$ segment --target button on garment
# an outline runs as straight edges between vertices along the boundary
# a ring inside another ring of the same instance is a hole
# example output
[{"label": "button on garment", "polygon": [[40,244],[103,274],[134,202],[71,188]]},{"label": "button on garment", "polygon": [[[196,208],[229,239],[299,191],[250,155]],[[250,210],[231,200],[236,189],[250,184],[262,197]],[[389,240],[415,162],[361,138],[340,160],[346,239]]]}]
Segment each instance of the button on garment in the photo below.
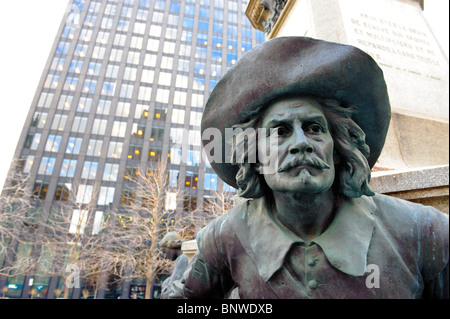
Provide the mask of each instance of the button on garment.
[{"label": "button on garment", "polygon": [[[285,266],[287,270],[291,275],[296,285],[301,286],[306,298],[371,298],[377,292],[372,289],[368,289],[365,283],[367,276],[365,275],[355,277],[347,275],[335,267],[328,261],[324,252],[318,244],[311,242],[308,247],[303,243],[295,243],[287,254]],[[335,295],[341,288],[343,293]]]}]

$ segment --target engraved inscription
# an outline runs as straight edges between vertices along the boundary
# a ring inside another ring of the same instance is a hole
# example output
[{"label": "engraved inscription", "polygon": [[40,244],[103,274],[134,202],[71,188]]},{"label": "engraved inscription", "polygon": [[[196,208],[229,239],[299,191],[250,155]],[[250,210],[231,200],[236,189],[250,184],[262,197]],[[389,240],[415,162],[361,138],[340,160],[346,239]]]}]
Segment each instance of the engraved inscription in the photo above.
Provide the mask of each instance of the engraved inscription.
[{"label": "engraved inscription", "polygon": [[[369,15],[370,14],[362,13],[357,17],[351,18],[350,20],[359,45],[363,46],[375,59],[385,61],[383,54],[385,53],[392,54],[418,61],[435,66],[440,66],[438,59],[436,59],[437,54],[431,45],[426,33],[416,28],[398,23],[387,19]],[[385,65],[391,67],[393,65]]]}]

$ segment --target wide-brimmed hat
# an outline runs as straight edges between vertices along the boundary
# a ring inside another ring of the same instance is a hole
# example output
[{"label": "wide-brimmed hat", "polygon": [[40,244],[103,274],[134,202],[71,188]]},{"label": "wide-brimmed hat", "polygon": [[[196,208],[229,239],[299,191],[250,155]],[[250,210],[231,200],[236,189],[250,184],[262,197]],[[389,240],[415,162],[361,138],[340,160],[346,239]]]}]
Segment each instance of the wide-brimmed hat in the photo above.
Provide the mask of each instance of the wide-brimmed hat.
[{"label": "wide-brimmed hat", "polygon": [[[386,85],[382,71],[374,60],[366,53],[355,47],[351,46],[303,37],[279,37],[262,43],[251,50],[239,59],[237,63],[223,76],[212,91],[204,109],[201,126],[202,137],[206,128],[218,128],[222,135],[222,162],[216,162],[209,158],[211,166],[222,180],[233,187],[237,187],[235,177],[239,167],[227,162],[224,155],[229,153],[224,149],[231,147],[225,140],[225,129],[246,120],[246,115],[263,105],[268,105],[273,101],[284,96],[305,95],[337,100],[356,109],[352,119],[359,125],[366,135],[366,142],[370,149],[369,164],[372,169],[379,156],[385,141],[390,119],[390,105]],[[211,141],[203,139],[203,144],[206,145]]]}]

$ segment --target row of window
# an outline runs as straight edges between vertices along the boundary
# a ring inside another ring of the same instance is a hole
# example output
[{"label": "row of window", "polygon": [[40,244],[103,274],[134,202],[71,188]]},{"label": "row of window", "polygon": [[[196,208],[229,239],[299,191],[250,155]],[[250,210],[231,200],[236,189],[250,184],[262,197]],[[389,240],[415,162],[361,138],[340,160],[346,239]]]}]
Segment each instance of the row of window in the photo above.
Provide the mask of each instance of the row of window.
[{"label": "row of window", "polygon": [[[94,196],[94,185],[82,184],[78,186],[75,202],[81,204],[89,204]],[[97,205],[109,205],[113,203],[115,190],[115,186],[101,186],[98,194]],[[68,182],[62,182],[57,184],[56,190],[53,199],[57,201],[68,201],[73,188],[72,183]],[[105,181],[116,181],[118,174],[118,164],[105,164],[103,179]],[[33,194],[41,199],[45,199],[47,195],[49,184],[48,182],[37,180],[34,185]],[[204,189],[213,191],[217,190],[217,184],[218,178],[216,174],[212,173],[205,173],[204,178]],[[191,171],[187,171],[185,176],[184,187],[195,189],[198,187],[198,174]],[[83,168],[83,173],[88,179],[90,175],[95,176],[98,165],[98,163],[86,161]],[[169,186],[178,187],[179,170],[170,170],[168,176],[168,182]],[[126,204],[125,199],[129,200],[135,198],[135,190],[131,189],[126,189],[122,191],[121,203]],[[137,175],[137,169],[134,167],[128,167],[125,176],[125,181],[133,175]],[[224,191],[229,192],[235,192],[235,189],[224,183]]]}]

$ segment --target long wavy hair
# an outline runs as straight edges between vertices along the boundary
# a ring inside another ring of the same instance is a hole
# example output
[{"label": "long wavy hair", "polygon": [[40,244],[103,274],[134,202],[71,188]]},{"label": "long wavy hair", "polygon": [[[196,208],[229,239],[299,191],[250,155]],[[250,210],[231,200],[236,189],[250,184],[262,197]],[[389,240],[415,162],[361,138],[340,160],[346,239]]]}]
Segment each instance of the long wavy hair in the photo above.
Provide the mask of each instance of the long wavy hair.
[{"label": "long wavy hair", "polygon": [[[362,130],[351,118],[355,111],[353,107],[341,104],[335,100],[312,97],[315,100],[323,107],[324,114],[327,120],[330,131],[334,144],[334,150],[338,159],[335,163],[336,176],[332,187],[335,193],[352,198],[356,198],[364,195],[369,196],[373,196],[374,192],[370,189],[369,184],[371,176],[370,167],[367,160],[370,153],[369,147],[365,141],[365,134]],[[242,138],[236,138],[230,141],[232,148],[232,158],[239,169],[236,175],[236,181],[238,188],[238,195],[245,198],[257,198],[263,196],[268,187],[262,175],[255,170],[257,164],[248,160],[255,157],[254,153],[257,148],[242,144],[248,141]],[[251,128],[256,132],[257,127],[263,114],[263,110],[266,105],[261,106],[245,116],[247,120],[239,124],[233,126],[233,129],[241,129],[245,132],[247,128]],[[242,156],[236,161],[238,153]]]}]

